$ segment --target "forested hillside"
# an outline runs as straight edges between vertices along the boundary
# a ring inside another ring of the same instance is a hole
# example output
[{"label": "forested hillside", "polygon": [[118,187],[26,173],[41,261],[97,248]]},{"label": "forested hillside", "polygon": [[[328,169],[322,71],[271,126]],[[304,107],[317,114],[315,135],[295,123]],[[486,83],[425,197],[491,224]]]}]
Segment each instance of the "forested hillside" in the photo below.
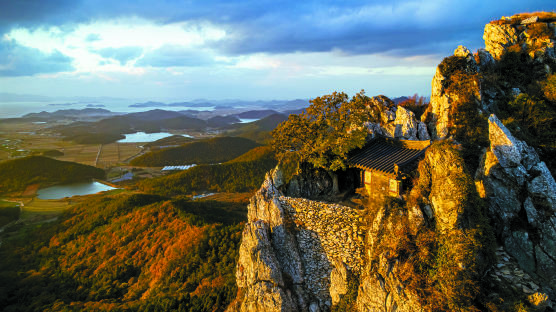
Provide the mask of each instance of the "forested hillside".
[{"label": "forested hillside", "polygon": [[142,190],[146,192],[167,195],[172,195],[211,192],[244,192],[256,190],[260,186],[264,179],[265,174],[277,164],[274,154],[268,146],[256,148],[237,158],[226,163],[214,165],[202,165],[191,168],[187,170],[159,178],[141,181],[138,186]]},{"label": "forested hillside", "polygon": [[150,152],[134,159],[131,164],[135,166],[147,166],[152,167],[172,165],[203,164],[221,163],[232,159],[239,156],[253,148],[260,145],[248,139],[235,137],[219,137],[211,139],[196,141],[182,146],[169,148]]},{"label": "forested hillside", "polygon": [[270,132],[280,123],[286,120],[287,116],[283,114],[276,113],[265,117],[261,119],[254,122],[243,124],[235,124],[230,127],[233,129],[233,134],[242,137],[247,138],[252,140],[264,144],[269,142],[271,138]]},{"label": "forested hillside", "polygon": [[245,213],[246,202],[189,201],[184,199],[167,199],[159,196],[138,194],[130,195],[99,196],[68,211],[55,223],[45,224],[23,236],[3,241],[0,251],[0,305],[4,311],[88,311],[111,310],[156,311],[222,311],[236,294],[234,271]]},{"label": "forested hillside", "polygon": [[0,193],[22,191],[29,185],[38,183],[44,186],[45,185],[57,183],[68,183],[88,180],[94,178],[102,179],[106,175],[103,170],[95,167],[71,162],[57,160],[41,156],[32,156],[24,158],[16,159],[0,163]]}]

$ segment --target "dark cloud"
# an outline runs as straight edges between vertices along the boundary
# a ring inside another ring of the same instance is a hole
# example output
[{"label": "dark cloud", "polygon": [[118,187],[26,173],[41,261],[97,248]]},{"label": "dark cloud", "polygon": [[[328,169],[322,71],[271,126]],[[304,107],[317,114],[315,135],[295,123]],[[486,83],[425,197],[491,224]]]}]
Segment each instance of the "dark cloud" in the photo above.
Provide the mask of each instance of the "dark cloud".
[{"label": "dark cloud", "polygon": [[210,65],[215,63],[212,57],[204,51],[184,49],[183,47],[167,45],[153,51],[149,52],[136,62],[137,67],[138,66],[167,67],[181,66],[186,67],[193,67]]},{"label": "dark cloud", "polygon": [[0,0],[0,32],[5,32],[14,27],[35,27],[43,25],[55,25],[58,23],[66,23],[72,21],[76,21],[81,20],[78,13],[81,6],[81,1],[77,0],[53,0],[49,1],[33,0],[18,1],[8,0]]},{"label": "dark cloud", "polygon": [[411,1],[407,0],[381,1],[376,0],[360,1],[301,1],[297,0],[278,1],[272,0],[244,1],[215,0],[193,1],[164,0],[158,1],[136,0],[122,0],[20,1],[0,0],[0,26],[22,25],[29,26],[53,25],[128,16],[139,16],[162,24],[183,21],[211,22],[225,28],[229,37],[225,40],[216,43],[212,46],[226,54],[238,54],[262,52],[277,53],[304,51],[309,52],[339,50],[351,54],[383,53],[392,51],[405,55],[436,54],[444,55],[458,44],[464,44],[474,49],[482,45],[482,31],[484,24],[493,19],[523,11],[552,10],[554,6],[553,0],[537,0],[533,1],[511,0],[486,1],[482,0],[454,1]]},{"label": "dark cloud", "polygon": [[45,54],[38,50],[21,46],[8,42],[0,43],[0,76],[30,76],[35,74],[60,72],[73,70],[71,63],[72,59],[56,50],[49,54]]},{"label": "dark cloud", "polygon": [[122,65],[126,63],[130,60],[134,59],[138,57],[142,54],[143,50],[141,47],[123,47],[121,48],[106,48],[95,51],[100,55],[106,58],[110,58],[116,60]]}]

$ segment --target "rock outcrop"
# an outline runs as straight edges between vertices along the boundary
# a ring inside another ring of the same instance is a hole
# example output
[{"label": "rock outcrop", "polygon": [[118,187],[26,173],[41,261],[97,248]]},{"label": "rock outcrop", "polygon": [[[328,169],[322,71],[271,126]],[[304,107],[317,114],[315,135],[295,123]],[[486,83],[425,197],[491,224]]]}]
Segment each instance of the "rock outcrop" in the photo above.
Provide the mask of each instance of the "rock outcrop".
[{"label": "rock outcrop", "polygon": [[[419,180],[409,196],[408,206],[388,205],[370,213],[369,229],[366,238],[367,265],[363,271],[357,302],[358,311],[421,311],[431,309],[431,305],[420,291],[423,284],[454,284],[453,278],[464,280],[476,280],[488,266],[486,251],[472,246],[467,242],[458,239],[458,237],[470,237],[476,229],[482,227],[481,209],[473,200],[478,197],[475,192],[473,182],[466,170],[461,157],[450,143],[446,142],[429,148],[419,166]],[[439,280],[425,282],[416,287],[411,285],[412,281],[422,278],[415,275],[415,267],[430,265],[430,261],[453,254],[458,253],[468,254],[451,264],[438,263],[430,267],[431,271],[438,270]],[[424,249],[413,249],[411,244],[426,244],[427,233],[440,233],[435,239],[441,253],[426,260],[421,260],[428,252]],[[460,291],[472,291],[462,284]],[[438,303],[438,307],[446,308],[443,303]],[[444,269],[451,273],[441,273]],[[441,301],[438,294],[436,300]]]},{"label": "rock outcrop", "polygon": [[364,231],[361,227],[361,218],[359,210],[335,204],[330,204],[298,198],[285,197],[278,189],[282,184],[281,172],[276,168],[272,174],[268,174],[261,188],[251,200],[248,213],[248,221],[244,229],[236,275],[238,286],[242,295],[235,304],[229,307],[229,311],[328,311],[334,302],[347,291],[348,279],[351,274],[359,274],[363,260],[363,237]]},{"label": "rock outcrop", "polygon": [[490,148],[482,157],[481,164],[476,174],[476,184],[481,195],[489,201],[489,214],[496,231],[497,238],[504,247],[508,254],[515,258],[522,269],[536,279],[544,292],[555,298],[556,278],[556,183],[544,162],[540,161],[535,149],[512,136],[511,132],[492,114],[489,118],[489,130]]},{"label": "rock outcrop", "polygon": [[[501,293],[506,293],[515,298],[527,298],[528,303],[533,307],[533,311],[545,311],[547,307],[554,306],[554,302],[551,302],[547,295],[543,293],[540,287],[534,279],[527,273],[522,270],[516,260],[506,252],[503,247],[499,247],[496,252],[497,262],[489,272],[489,291],[487,296],[487,300],[496,301],[499,297]],[[513,307],[510,305],[506,305],[504,310],[508,310]]]},{"label": "rock outcrop", "polygon": [[[432,81],[432,86],[431,99],[428,110],[421,116],[421,121],[427,123],[429,132],[433,139],[442,139],[446,138],[450,135],[449,131],[452,119],[452,107],[456,101],[463,100],[461,90],[449,87],[460,81],[454,81],[462,79],[455,74],[462,73],[469,77],[477,76],[478,70],[478,66],[473,56],[469,50],[463,46],[459,46],[454,52],[453,56],[444,60],[437,68]],[[469,86],[470,90],[465,90],[467,94],[472,94],[475,100],[480,100],[481,96],[478,83],[474,81]],[[456,67],[450,63],[456,63],[460,68],[453,68]],[[457,58],[463,60],[462,62],[457,62]]]},{"label": "rock outcrop", "polygon": [[[536,311],[552,310],[556,305],[556,182],[534,148],[519,140],[492,114],[488,120],[489,146],[481,157],[474,179],[467,173],[468,150],[453,129],[460,108],[481,117],[482,121],[500,105],[527,91],[527,86],[546,78],[555,59],[555,13],[548,19],[528,14],[487,24],[484,35],[486,48],[473,55],[467,48],[460,46],[438,66],[432,82],[431,103],[419,121],[410,110],[396,105],[385,96],[372,97],[368,106],[372,121],[365,124],[370,133],[408,140],[446,139],[431,145],[419,165],[418,174],[410,193],[379,207],[372,205],[363,211],[340,205],[314,201],[306,198],[326,197],[332,190],[332,178],[324,171],[305,168],[285,186],[279,169],[268,175],[261,188],[251,200],[236,273],[240,295],[228,311],[327,311],[358,289],[350,304],[359,311],[389,311],[472,310],[492,304],[501,310],[514,309],[513,304],[520,300]],[[514,71],[530,70],[524,82],[498,72],[506,68]],[[518,65],[512,67],[508,52],[520,52]],[[478,145],[486,146],[486,139],[482,139]],[[474,171],[478,163],[471,162]]]},{"label": "rock outcrop", "polygon": [[528,51],[530,57],[534,59],[540,58],[541,59],[548,57],[552,58],[556,57],[556,47],[554,37],[554,32],[556,28],[556,22],[544,22],[540,21],[538,16],[531,16],[530,18],[524,19],[519,22],[519,20],[512,21],[511,18],[494,23],[490,23],[485,26],[483,38],[485,42],[486,51],[490,53],[495,60],[500,60],[505,53],[515,47],[513,50],[520,49],[524,51]]},{"label": "rock outcrop", "polygon": [[372,134],[378,134],[393,138],[409,140],[429,140],[430,138],[425,124],[415,118],[415,114],[411,111],[401,106],[397,106],[388,98],[382,95],[378,96],[372,97],[367,108],[373,111],[379,122],[370,122],[366,124],[367,127]]}]

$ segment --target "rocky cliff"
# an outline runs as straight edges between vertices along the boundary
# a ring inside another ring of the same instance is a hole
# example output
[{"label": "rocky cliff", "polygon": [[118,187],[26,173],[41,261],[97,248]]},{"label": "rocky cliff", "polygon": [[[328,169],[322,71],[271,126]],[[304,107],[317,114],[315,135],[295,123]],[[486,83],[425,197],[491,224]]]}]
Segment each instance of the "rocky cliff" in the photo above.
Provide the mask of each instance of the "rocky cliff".
[{"label": "rocky cliff", "polygon": [[286,197],[279,189],[283,184],[280,169],[275,169],[266,179],[261,188],[251,200],[249,207],[248,220],[244,230],[236,274],[240,295],[235,303],[229,307],[229,311],[329,311],[332,305],[339,300],[339,296],[346,293],[350,277],[354,274],[358,275],[363,264],[363,245],[364,231],[362,225],[361,211],[349,207],[297,198]]},{"label": "rocky cliff", "polygon": [[488,213],[495,226],[496,234],[506,252],[514,258],[522,269],[537,280],[537,284],[542,286],[542,291],[554,298],[556,286],[556,184],[545,163],[541,161],[535,150],[524,142],[516,139],[495,115],[489,117],[489,129],[490,147],[482,157],[481,164],[476,174],[476,183],[482,197],[488,199],[489,205]]},{"label": "rocky cliff", "polygon": [[553,16],[546,18],[543,14],[533,15],[528,16],[522,15],[518,15],[511,17],[504,17],[500,20],[490,23],[485,26],[483,38],[485,42],[485,48],[492,56],[494,60],[499,60],[509,51],[517,49],[526,50],[532,59],[537,59],[552,58],[556,57],[556,47],[554,37],[554,31],[556,28],[556,22]]},{"label": "rocky cliff", "polygon": [[[229,311],[476,311],[506,311],[525,306],[533,311],[554,311],[556,304],[556,182],[539,153],[551,140],[533,146],[515,137],[512,132],[524,133],[523,123],[515,125],[514,106],[507,104],[526,92],[543,97],[539,90],[556,66],[554,42],[556,14],[530,15],[515,16],[490,23],[485,28],[485,48],[474,54],[461,45],[439,65],[432,82],[431,103],[419,121],[410,111],[381,96],[371,98],[367,107],[376,118],[364,125],[373,133],[401,139],[433,139],[437,140],[426,152],[416,172],[411,191],[402,198],[388,200],[383,204],[371,204],[361,209],[306,199],[329,193],[332,182],[325,171],[309,170],[285,183],[278,168],[268,174],[261,188],[251,200],[236,273],[239,290],[237,300],[229,307]],[[514,123],[511,132],[493,112],[505,114],[505,123]]]},{"label": "rocky cliff", "polygon": [[458,102],[467,101],[479,102],[481,98],[478,79],[478,67],[472,54],[467,48],[460,46],[454,51],[454,57],[445,59],[438,67],[432,81],[431,101],[427,112],[421,116],[422,122],[426,122],[433,139],[443,139],[450,135],[450,127],[453,122],[453,108]]},{"label": "rocky cliff", "polygon": [[434,144],[426,152],[425,158],[419,165],[419,179],[405,203],[396,201],[369,211],[369,228],[366,242],[367,262],[362,274],[357,303],[358,311],[412,311],[435,310],[467,310],[473,307],[473,299],[477,294],[474,285],[489,265],[488,244],[489,236],[484,232],[486,225],[471,178],[458,151],[448,142]]},{"label": "rocky cliff", "polygon": [[[498,109],[497,102],[501,100],[505,104],[517,95],[531,88],[530,86],[552,72],[556,58],[556,14],[540,14],[543,18],[533,15],[517,15],[488,23],[484,29],[485,49],[479,49],[474,56],[467,48],[460,46],[455,50],[453,56],[447,58],[438,66],[432,82],[431,102],[428,111],[421,117],[421,121],[425,122],[433,139],[441,139],[453,135],[450,130],[454,122],[454,105],[463,101],[474,101],[479,109],[486,113],[495,113]],[[525,55],[529,55],[527,59],[523,59]]]}]

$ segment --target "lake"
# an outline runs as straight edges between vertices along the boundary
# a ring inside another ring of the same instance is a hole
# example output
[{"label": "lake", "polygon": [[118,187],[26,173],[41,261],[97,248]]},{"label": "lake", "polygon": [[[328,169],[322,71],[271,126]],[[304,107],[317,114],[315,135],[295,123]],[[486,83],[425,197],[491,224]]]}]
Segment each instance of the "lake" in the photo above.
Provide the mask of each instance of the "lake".
[{"label": "lake", "polygon": [[[175,134],[164,132],[151,133],[139,132],[135,132],[137,133],[125,134],[125,138],[117,141],[119,143],[126,143],[153,142],[158,140],[164,138],[174,135]],[[183,135],[181,136],[188,137],[192,137],[188,135]]]},{"label": "lake", "polygon": [[260,118],[239,118],[240,120],[239,124],[240,123],[249,123],[254,122],[260,120]]},{"label": "lake", "polygon": [[37,190],[37,194],[39,199],[60,199],[65,197],[69,197],[79,195],[87,195],[110,190],[116,189],[116,188],[97,182],[82,182],[78,183],[75,183],[63,185],[59,185]]}]

